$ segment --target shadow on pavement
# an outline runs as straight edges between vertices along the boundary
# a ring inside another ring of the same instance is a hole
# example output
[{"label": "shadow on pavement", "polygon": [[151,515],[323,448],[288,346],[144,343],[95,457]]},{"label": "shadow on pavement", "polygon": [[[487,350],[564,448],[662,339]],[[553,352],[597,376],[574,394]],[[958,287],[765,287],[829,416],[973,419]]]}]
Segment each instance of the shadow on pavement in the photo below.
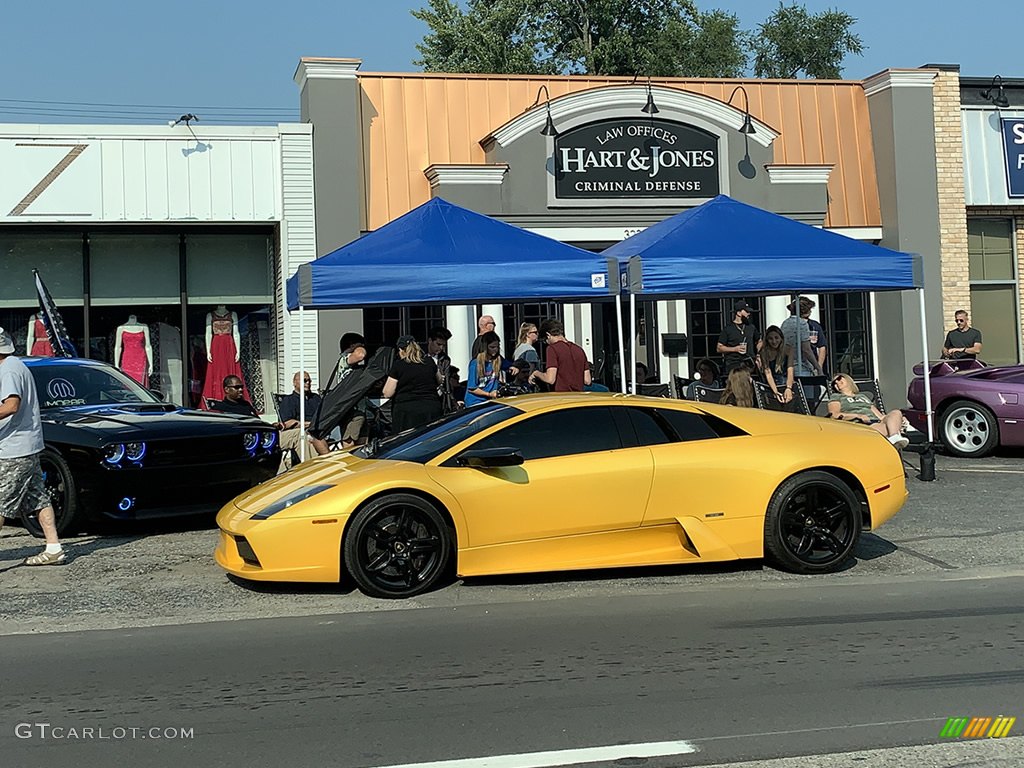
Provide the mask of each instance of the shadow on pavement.
[{"label": "shadow on pavement", "polygon": [[355,589],[354,585],[346,582],[338,583],[269,582],[242,579],[231,574],[225,574],[228,581],[253,593],[270,594],[332,594],[345,595],[353,593]]},{"label": "shadow on pavement", "polygon": [[899,549],[895,544],[872,533],[866,533],[861,536],[854,553],[857,560],[865,560],[869,561],[895,553]]},{"label": "shadow on pavement", "polygon": [[662,566],[643,566],[624,568],[613,568],[525,574],[511,574],[495,576],[478,576],[463,578],[462,583],[466,586],[510,586],[540,584],[564,584],[573,582],[590,583],[634,578],[646,580],[661,577],[674,577],[684,575],[717,574],[764,570],[763,560],[744,560],[715,563]]}]

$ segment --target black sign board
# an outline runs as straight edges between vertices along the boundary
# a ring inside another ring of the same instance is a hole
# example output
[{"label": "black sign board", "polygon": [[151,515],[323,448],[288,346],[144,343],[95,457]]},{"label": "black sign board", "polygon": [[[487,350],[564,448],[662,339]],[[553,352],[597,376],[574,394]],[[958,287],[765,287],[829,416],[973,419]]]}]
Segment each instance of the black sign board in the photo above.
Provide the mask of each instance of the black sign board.
[{"label": "black sign board", "polygon": [[599,121],[575,128],[556,137],[554,144],[555,197],[563,199],[638,198],[709,198],[719,194],[719,162],[718,137],[697,127],[676,122],[644,118],[625,118]]}]

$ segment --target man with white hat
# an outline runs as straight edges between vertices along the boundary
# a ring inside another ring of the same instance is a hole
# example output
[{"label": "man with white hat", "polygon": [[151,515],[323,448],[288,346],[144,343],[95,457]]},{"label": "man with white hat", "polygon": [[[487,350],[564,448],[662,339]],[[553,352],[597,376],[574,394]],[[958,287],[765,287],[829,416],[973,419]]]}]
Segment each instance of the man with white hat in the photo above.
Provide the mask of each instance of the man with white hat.
[{"label": "man with white hat", "polygon": [[24,564],[30,566],[53,565],[65,562],[66,556],[58,539],[53,508],[45,488],[40,462],[40,454],[44,448],[40,410],[34,380],[24,363],[14,355],[14,343],[9,333],[0,327],[0,528],[6,518],[16,518],[23,513],[36,513],[45,536],[46,546],[42,552],[26,559]]}]

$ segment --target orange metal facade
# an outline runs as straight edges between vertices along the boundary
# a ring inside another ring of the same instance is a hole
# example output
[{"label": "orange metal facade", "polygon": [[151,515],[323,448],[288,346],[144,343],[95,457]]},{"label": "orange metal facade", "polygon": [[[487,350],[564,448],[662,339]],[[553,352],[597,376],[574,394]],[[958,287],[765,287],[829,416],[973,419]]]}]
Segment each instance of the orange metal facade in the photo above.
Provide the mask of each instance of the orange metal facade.
[{"label": "orange metal facade", "polygon": [[[366,229],[374,230],[430,199],[430,185],[423,172],[431,164],[483,164],[486,158],[480,140],[533,105],[540,85],[546,85],[552,99],[580,90],[632,82],[632,78],[550,77],[415,73],[357,73],[362,95],[360,116],[364,135],[363,160],[366,177]],[[748,95],[750,114],[780,132],[774,144],[774,163],[787,165],[832,164],[826,227],[876,227],[882,225],[867,101],[862,83],[856,81],[784,80],[658,79],[654,84],[690,91],[725,101],[736,85],[743,85]]]}]

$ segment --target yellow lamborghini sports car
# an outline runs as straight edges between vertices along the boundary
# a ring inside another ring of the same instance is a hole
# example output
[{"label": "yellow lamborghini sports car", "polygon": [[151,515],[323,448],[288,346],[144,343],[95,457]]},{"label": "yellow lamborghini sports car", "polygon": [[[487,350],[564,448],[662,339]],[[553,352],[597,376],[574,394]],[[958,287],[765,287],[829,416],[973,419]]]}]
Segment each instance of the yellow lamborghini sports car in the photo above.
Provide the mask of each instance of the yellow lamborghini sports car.
[{"label": "yellow lamborghini sports car", "polygon": [[906,501],[902,461],[893,446],[874,429],[849,423],[776,412],[665,399],[590,393],[530,395],[488,402],[350,453],[334,453],[306,462],[234,499],[217,516],[220,533],[215,559],[227,572],[248,580],[337,582],[347,573],[367,595],[392,598],[411,596],[438,586],[452,557],[458,576],[469,576],[766,558],[779,567],[803,574],[837,570],[850,556],[862,530],[873,530],[893,516]]}]

